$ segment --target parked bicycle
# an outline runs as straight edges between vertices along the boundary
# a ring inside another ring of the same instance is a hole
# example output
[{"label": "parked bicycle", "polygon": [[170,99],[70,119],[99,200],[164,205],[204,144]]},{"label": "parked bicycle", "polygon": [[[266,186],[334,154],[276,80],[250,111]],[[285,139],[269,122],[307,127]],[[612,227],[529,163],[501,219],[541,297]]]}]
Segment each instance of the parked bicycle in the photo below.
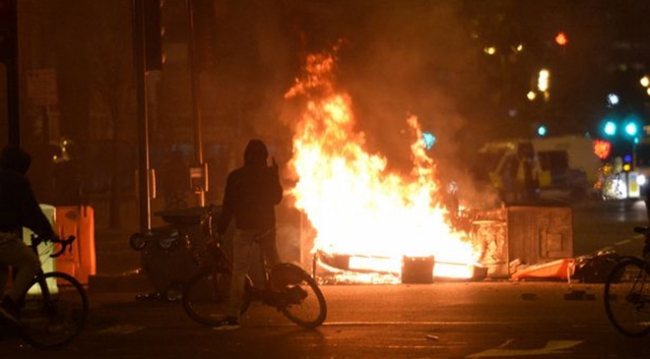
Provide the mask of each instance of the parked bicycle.
[{"label": "parked bicycle", "polygon": [[[202,270],[199,274],[188,281],[185,286],[182,298],[183,308],[191,318],[204,325],[211,326],[219,326],[224,319],[228,305],[232,272],[232,264],[222,250],[212,229],[213,208],[211,205],[202,219],[201,224],[205,232],[205,239],[204,243],[188,240],[195,260]],[[314,328],[320,326],[327,317],[327,307],[325,299],[315,280],[304,270],[299,266],[289,263],[280,263],[273,268],[270,273],[265,273],[266,278],[263,289],[256,288],[248,276],[246,280],[244,300],[241,310],[242,314],[249,308],[251,301],[258,300],[275,308],[286,316],[291,321],[304,328]]]},{"label": "parked bicycle", "polygon": [[650,227],[635,227],[634,231],[645,236],[645,242],[641,258],[631,256],[627,257],[622,257],[612,269],[607,279],[604,290],[604,302],[607,315],[614,327],[623,334],[630,337],[640,337],[650,333]]},{"label": "parked bicycle", "polygon": [[[35,277],[27,292],[23,294],[22,299],[18,304],[19,310],[19,325],[6,324],[10,332],[18,334],[32,346],[39,349],[54,349],[68,343],[80,333],[85,323],[88,312],[88,302],[86,293],[82,285],[73,277],[65,273],[55,271],[46,273],[40,270]],[[74,235],[64,239],[55,238],[45,239],[32,235],[30,246],[35,253],[39,254],[38,248],[40,243],[50,242],[54,245],[60,245],[59,249],[48,257],[55,258],[63,254],[75,240]]]}]

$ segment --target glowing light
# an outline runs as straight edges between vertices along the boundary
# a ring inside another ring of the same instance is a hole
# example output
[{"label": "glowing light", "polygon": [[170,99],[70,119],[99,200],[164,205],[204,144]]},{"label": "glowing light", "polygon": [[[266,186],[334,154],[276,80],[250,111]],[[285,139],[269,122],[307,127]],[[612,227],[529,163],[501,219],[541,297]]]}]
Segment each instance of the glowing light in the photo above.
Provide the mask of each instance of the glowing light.
[{"label": "glowing light", "polygon": [[648,87],[650,84],[650,78],[646,75],[647,76],[643,76],[640,80],[640,84],[644,87]]},{"label": "glowing light", "polygon": [[527,98],[531,101],[535,100],[536,96],[536,93],[533,91],[529,91],[527,94]]},{"label": "glowing light", "polygon": [[523,51],[524,47],[523,48],[523,44],[518,44],[515,49],[516,49],[517,52],[519,52]]},{"label": "glowing light", "polygon": [[638,126],[634,123],[628,123],[625,127],[625,131],[628,135],[633,136],[635,136],[638,132]]},{"label": "glowing light", "polygon": [[603,140],[595,140],[593,144],[593,146],[594,154],[602,160],[604,160],[608,158],[610,154],[611,150],[611,143],[607,141]]},{"label": "glowing light", "polygon": [[494,55],[496,52],[496,48],[491,46],[489,47],[484,48],[484,52],[489,55]]},{"label": "glowing light", "polygon": [[637,183],[639,186],[643,186],[647,183],[647,179],[645,175],[639,174],[636,178]]},{"label": "glowing light", "polygon": [[615,123],[611,121],[607,121],[605,124],[603,129],[605,134],[609,136],[611,136],[615,135],[617,128],[617,127]]},{"label": "glowing light", "polygon": [[568,39],[565,33],[564,32],[560,32],[556,35],[555,39],[556,43],[561,46],[565,46],[568,42]]},{"label": "glowing light", "polygon": [[426,132],[424,133],[423,134],[423,140],[425,144],[427,149],[431,149],[435,143],[436,142],[436,138],[432,133]]},{"label": "glowing light", "polygon": [[617,94],[613,93],[609,93],[607,97],[608,101],[609,104],[613,106],[617,105],[618,104],[620,100]]},{"label": "glowing light", "polygon": [[537,84],[539,91],[544,92],[548,90],[549,86],[550,74],[549,70],[545,69],[543,69],[539,71],[538,80]]},{"label": "glowing light", "polygon": [[448,212],[437,194],[442,190],[438,180],[436,163],[427,155],[425,138],[417,118],[413,115],[407,119],[411,144],[404,142],[411,149],[412,167],[408,173],[389,171],[387,159],[380,153],[370,153],[366,147],[366,135],[358,130],[352,108],[352,99],[348,94],[337,91],[333,80],[335,61],[331,54],[308,55],[304,74],[285,95],[285,99],[300,96],[306,99],[302,115],[293,122],[293,156],[288,165],[295,178],[295,186],[288,191],[295,200],[295,207],[304,213],[315,233],[313,250],[332,255],[350,255],[350,266],[359,269],[390,272],[399,269],[403,256],[418,257],[435,256],[436,262],[459,263],[458,269],[444,275],[459,278],[467,278],[467,266],[475,264],[481,250],[476,250],[463,234],[454,231],[448,221]]}]

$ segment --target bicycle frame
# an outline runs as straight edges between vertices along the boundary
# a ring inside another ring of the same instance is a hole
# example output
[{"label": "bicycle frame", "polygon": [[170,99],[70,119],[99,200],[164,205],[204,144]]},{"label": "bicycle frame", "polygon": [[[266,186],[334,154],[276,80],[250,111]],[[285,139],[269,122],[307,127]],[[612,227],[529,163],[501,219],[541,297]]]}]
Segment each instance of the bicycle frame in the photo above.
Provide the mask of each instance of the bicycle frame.
[{"label": "bicycle frame", "polygon": [[[46,272],[40,267],[36,274],[36,279],[38,282],[41,291],[46,303],[49,303],[51,294],[49,286],[44,276]],[[56,244],[61,244],[61,248],[54,253],[49,255],[50,258],[54,258],[58,257],[63,254],[68,247],[74,242],[75,238],[74,236],[70,236],[66,239],[51,238],[50,241]],[[33,234],[32,233],[29,246],[34,253],[39,256],[38,247],[41,243],[47,242],[45,240]],[[20,299],[24,301],[25,297]],[[30,293],[25,293],[26,296]]]}]

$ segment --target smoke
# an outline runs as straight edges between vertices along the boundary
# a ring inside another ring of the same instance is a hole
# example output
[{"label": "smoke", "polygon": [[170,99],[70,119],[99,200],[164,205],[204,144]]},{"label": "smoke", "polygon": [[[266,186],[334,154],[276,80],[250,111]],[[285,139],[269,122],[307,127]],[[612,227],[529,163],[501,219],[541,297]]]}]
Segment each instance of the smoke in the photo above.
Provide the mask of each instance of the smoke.
[{"label": "smoke", "polygon": [[473,114],[476,110],[467,106],[476,106],[486,82],[477,63],[480,52],[469,35],[467,19],[463,18],[461,1],[411,1],[406,2],[368,2],[344,36],[346,41],[339,54],[339,85],[351,95],[359,129],[366,133],[370,150],[384,154],[395,169],[406,171],[411,167],[410,140],[406,120],[410,114],[417,116],[424,132],[431,132],[437,140],[429,154],[438,164],[440,181],[444,185],[453,181],[459,185],[461,198],[472,206],[492,203],[496,199],[483,188],[477,188],[468,173],[475,153],[484,139],[485,131],[473,134],[473,126],[481,118],[468,118],[466,114]]},{"label": "smoke", "polygon": [[461,196],[473,204],[486,199],[484,189],[476,190],[468,172],[473,155],[484,140],[485,130],[477,132],[474,138],[472,128],[480,119],[466,117],[477,112],[474,106],[484,87],[484,80],[477,63],[480,53],[469,35],[467,19],[463,18],[461,1],[411,1],[407,2],[358,0],[354,1],[303,2],[297,1],[257,1],[258,21],[255,26],[260,62],[268,73],[262,90],[264,103],[251,118],[254,135],[267,139],[281,161],[290,159],[292,124],[300,117],[301,103],[285,100],[282,96],[299,72],[308,53],[327,51],[338,41],[343,40],[343,45],[337,55],[337,83],[340,89],[350,95],[359,131],[366,133],[368,151],[386,156],[392,169],[408,171],[412,165],[409,143],[411,139],[406,120],[411,115],[417,116],[424,132],[431,132],[437,140],[430,153],[438,165],[442,185],[452,181],[460,184]]}]

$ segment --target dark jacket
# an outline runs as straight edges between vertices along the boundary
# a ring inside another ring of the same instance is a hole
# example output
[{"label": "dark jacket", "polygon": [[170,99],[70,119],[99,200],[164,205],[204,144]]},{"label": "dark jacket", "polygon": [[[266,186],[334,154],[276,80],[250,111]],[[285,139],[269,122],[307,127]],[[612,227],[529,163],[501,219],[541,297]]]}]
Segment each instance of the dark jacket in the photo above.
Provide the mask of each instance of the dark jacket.
[{"label": "dark jacket", "polygon": [[29,156],[21,150],[14,148],[6,148],[3,152],[0,161],[0,232],[12,232],[22,237],[22,227],[26,227],[30,229],[40,236],[49,237],[53,236],[54,232],[50,223],[40,208],[32,190],[29,181],[25,175],[31,160]]},{"label": "dark jacket", "polygon": [[275,217],[274,206],[281,202],[283,191],[279,179],[277,166],[267,167],[266,162],[268,153],[264,144],[258,140],[251,140],[247,146],[244,155],[244,165],[228,174],[221,214],[217,226],[217,233],[224,235],[233,217],[237,229],[250,230],[262,230],[269,229],[275,226]]}]

